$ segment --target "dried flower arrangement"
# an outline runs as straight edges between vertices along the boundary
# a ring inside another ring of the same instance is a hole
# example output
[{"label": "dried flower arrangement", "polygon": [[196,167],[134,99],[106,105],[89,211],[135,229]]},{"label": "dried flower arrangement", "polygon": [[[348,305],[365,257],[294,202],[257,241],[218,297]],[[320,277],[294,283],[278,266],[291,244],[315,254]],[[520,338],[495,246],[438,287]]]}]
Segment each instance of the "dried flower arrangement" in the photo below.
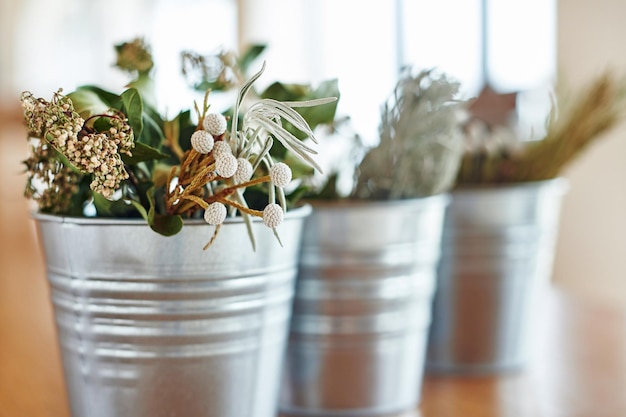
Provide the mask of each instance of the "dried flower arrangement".
[{"label": "dried flower arrangement", "polygon": [[[167,236],[178,233],[184,225],[183,219],[203,216],[207,223],[216,226],[213,236],[207,247],[213,242],[228,213],[241,215],[247,225],[254,246],[251,223],[253,217],[260,217],[266,225],[276,231],[288,207],[285,189],[293,177],[290,166],[270,153],[275,143],[280,143],[289,156],[313,168],[319,168],[312,155],[316,153],[304,140],[317,141],[306,119],[296,109],[319,106],[336,101],[335,97],[298,101],[281,101],[260,97],[244,108],[244,102],[254,83],[262,74],[265,66],[241,86],[230,115],[209,112],[209,89],[205,92],[203,106],[195,105],[196,122],[192,121],[191,110],[182,111],[171,121],[161,116],[151,104],[151,72],[153,64],[149,48],[142,39],[115,46],[118,55],[117,66],[136,75],[128,88],[119,95],[94,86],[83,86],[65,96],[60,89],[49,101],[24,92],[21,99],[29,137],[33,142],[32,154],[25,162],[27,174],[26,196],[37,202],[39,212],[71,216],[82,216],[91,209],[95,209],[95,215],[105,217],[143,217],[154,231]],[[248,204],[245,191],[254,189],[258,193],[259,186],[265,187],[265,202],[259,207]]]},{"label": "dried flower arrangement", "polygon": [[522,141],[512,126],[503,126],[492,128],[476,125],[469,129],[467,136],[468,142],[456,182],[457,186],[483,185],[535,181],[551,179],[561,174],[564,169],[592,144],[626,118],[626,83],[610,72],[604,72],[572,97],[557,96],[553,101],[552,109],[547,121],[547,134],[540,140]]},{"label": "dried flower arrangement", "polygon": [[[458,171],[463,149],[463,126],[466,116],[466,102],[458,98],[460,85],[445,74],[432,69],[415,72],[409,66],[402,71],[389,100],[382,105],[378,144],[370,148],[364,148],[357,136],[352,149],[352,161],[355,165],[353,187],[347,198],[356,199],[380,200],[418,198],[444,193],[452,187]],[[308,198],[338,199],[342,197],[337,190],[338,173],[331,174],[321,189],[309,193]]]}]

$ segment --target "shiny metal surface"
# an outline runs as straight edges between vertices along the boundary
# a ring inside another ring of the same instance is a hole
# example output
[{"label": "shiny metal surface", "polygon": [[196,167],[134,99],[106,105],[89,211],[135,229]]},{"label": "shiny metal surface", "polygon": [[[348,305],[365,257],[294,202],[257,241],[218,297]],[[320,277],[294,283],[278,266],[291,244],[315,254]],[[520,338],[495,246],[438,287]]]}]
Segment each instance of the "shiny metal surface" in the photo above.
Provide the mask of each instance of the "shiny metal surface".
[{"label": "shiny metal surface", "polygon": [[214,245],[207,251],[201,250],[213,233],[213,228],[202,221],[188,222],[177,236],[163,237],[150,230],[143,221],[94,219],[78,219],[35,215],[46,261],[70,403],[73,417],[274,417],[276,413],[280,374],[288,329],[303,219],[310,213],[310,206],[289,212],[278,230],[284,247],[280,247],[271,230],[258,221],[254,224],[258,251],[252,251],[244,223],[234,219],[224,224]]},{"label": "shiny metal surface", "polygon": [[561,201],[567,187],[567,180],[559,178],[547,181],[486,188],[457,190],[452,192],[452,200],[447,210],[442,241],[442,252],[426,363],[428,372],[477,373],[501,372],[518,369],[523,366],[528,355],[529,329],[540,302],[541,290],[548,283],[552,270],[553,257],[559,222]]},{"label": "shiny metal surface", "polygon": [[313,213],[306,221],[296,293],[280,403],[282,413],[289,415],[331,416],[358,416],[377,415],[413,409],[419,400],[427,334],[430,318],[443,219],[447,196],[438,196],[424,199],[389,202],[349,203],[322,203],[314,205]]}]

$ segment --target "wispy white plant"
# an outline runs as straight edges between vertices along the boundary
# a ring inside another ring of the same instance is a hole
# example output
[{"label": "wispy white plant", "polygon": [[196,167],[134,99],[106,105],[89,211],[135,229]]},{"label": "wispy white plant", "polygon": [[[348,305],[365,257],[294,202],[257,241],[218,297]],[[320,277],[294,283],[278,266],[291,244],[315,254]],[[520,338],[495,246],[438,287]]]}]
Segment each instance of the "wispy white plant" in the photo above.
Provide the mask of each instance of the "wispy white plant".
[{"label": "wispy white plant", "polygon": [[466,113],[465,109],[466,103],[458,98],[460,83],[449,79],[445,74],[437,74],[432,70],[424,70],[414,75],[410,68],[406,68],[397,83],[389,101],[382,106],[379,144],[368,150],[357,171],[357,183],[354,195],[359,198],[378,199],[393,199],[422,197],[446,192],[454,183],[463,151],[463,135],[462,128]]}]

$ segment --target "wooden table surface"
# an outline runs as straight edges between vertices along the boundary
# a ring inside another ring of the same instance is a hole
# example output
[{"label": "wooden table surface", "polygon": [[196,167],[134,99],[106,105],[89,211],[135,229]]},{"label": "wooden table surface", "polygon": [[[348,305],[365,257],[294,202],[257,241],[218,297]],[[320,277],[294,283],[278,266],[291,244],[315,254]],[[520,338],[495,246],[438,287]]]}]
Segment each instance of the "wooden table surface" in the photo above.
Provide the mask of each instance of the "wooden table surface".
[{"label": "wooden table surface", "polygon": [[[410,415],[417,417],[605,417],[626,416],[626,321],[623,313],[573,297],[562,291],[551,289],[545,296],[545,310],[535,328],[531,361],[525,370],[513,374],[477,377],[441,376],[426,375],[420,408]],[[19,158],[24,149],[22,142],[9,141],[0,134],[0,257],[0,417],[69,417],[56,338],[43,263],[37,243],[33,224],[28,215],[29,206],[21,195],[23,180],[19,175]]]}]

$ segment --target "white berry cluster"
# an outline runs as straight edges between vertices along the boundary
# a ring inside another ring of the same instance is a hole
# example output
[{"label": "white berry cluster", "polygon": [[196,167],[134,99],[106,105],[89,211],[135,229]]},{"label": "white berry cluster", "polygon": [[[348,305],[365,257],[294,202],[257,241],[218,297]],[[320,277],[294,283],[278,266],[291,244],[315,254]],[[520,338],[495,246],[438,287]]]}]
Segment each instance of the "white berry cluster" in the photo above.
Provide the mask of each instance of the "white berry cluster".
[{"label": "white berry cluster", "polygon": [[114,192],[119,188],[121,181],[128,179],[128,174],[125,169],[119,153],[117,145],[109,139],[105,133],[90,133],[82,137],[82,139],[76,142],[68,142],[67,152],[75,156],[69,160],[83,171],[93,175],[93,179],[89,186],[92,190],[101,194],[107,198],[113,197]]},{"label": "white berry cluster", "polygon": [[132,156],[131,149],[135,147],[134,139],[132,134],[132,130],[126,118],[118,117],[110,117],[108,120],[110,127],[108,132],[106,132],[109,137],[118,147],[120,152]]},{"label": "white berry cluster", "polygon": [[71,205],[72,201],[72,195],[78,191],[78,185],[83,176],[59,162],[54,151],[48,143],[44,141],[39,141],[33,146],[31,155],[24,162],[27,169],[27,182],[25,190],[25,196],[32,199],[37,202],[38,206],[41,211],[55,214],[67,212]]},{"label": "white berry cluster", "polygon": [[191,138],[191,145],[194,150],[201,154],[207,154],[213,150],[215,142],[215,138],[221,136],[225,133],[227,126],[227,120],[223,115],[216,113],[210,113],[205,116],[202,125],[203,129],[198,130],[194,132]]},{"label": "white berry cluster", "polygon": [[[57,136],[51,139],[59,140],[62,143],[69,138],[75,138],[82,129],[85,122],[74,109],[71,100],[61,94],[61,89],[53,95],[53,99],[49,102],[41,98],[36,98],[29,92],[24,92],[21,98],[21,102],[29,135],[38,138],[44,138],[50,133]],[[49,131],[54,128],[54,132]]]},{"label": "white berry cluster", "polygon": [[[232,154],[232,150],[230,146],[227,142],[220,140],[213,143],[212,152],[215,159],[215,170],[216,174],[223,178],[232,178],[235,184],[239,184],[244,183],[250,180],[253,174],[253,167],[249,160],[241,157],[237,158]],[[270,168],[270,179],[273,185],[283,188],[292,180],[292,172],[288,165],[281,162],[274,165]],[[284,219],[284,210],[280,205],[273,203],[269,203],[262,212],[263,223],[270,228],[276,228]],[[205,221],[212,225],[219,225],[225,220],[227,213],[226,205],[218,202],[213,202],[205,209],[204,216]],[[208,118],[205,118],[205,128],[207,124]]]}]

